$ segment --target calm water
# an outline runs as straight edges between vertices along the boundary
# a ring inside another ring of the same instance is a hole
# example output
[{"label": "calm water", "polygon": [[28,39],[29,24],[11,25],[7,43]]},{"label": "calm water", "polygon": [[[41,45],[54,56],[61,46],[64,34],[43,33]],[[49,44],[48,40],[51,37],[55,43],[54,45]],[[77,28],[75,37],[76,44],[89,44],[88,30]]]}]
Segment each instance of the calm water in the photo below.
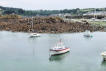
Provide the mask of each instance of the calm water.
[{"label": "calm water", "polygon": [[[33,38],[29,38],[29,34],[27,33],[15,33],[3,31],[1,32],[0,33],[0,71],[106,71],[106,62],[103,62],[103,60],[100,54],[102,52],[105,50],[106,50],[106,32],[96,32],[92,33],[94,37],[90,38],[87,38],[83,37],[83,33],[76,33],[70,34],[72,33],[58,34],[41,34],[41,37]],[[49,57],[49,48],[53,47],[55,44],[59,39],[63,39],[62,40],[66,46],[71,48],[70,52],[62,55]]]}]

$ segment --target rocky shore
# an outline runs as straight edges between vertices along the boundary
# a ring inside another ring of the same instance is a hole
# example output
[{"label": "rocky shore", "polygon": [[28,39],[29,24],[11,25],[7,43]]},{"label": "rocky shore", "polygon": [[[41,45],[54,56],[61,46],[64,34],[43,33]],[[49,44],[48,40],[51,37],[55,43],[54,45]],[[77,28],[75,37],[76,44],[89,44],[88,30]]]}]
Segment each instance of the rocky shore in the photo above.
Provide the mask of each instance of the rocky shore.
[{"label": "rocky shore", "polygon": [[99,31],[104,29],[104,27],[100,26],[96,26],[92,25],[89,23],[85,21],[81,22],[74,22],[76,23],[71,22],[67,22],[62,19],[63,18],[55,17],[35,17],[34,16],[33,21],[32,20],[32,18],[0,18],[0,30],[3,30],[17,32],[30,32],[32,30],[32,21],[33,23],[34,23],[33,28],[35,32],[44,33],[56,33],[71,32],[84,32],[86,30],[95,31]]}]

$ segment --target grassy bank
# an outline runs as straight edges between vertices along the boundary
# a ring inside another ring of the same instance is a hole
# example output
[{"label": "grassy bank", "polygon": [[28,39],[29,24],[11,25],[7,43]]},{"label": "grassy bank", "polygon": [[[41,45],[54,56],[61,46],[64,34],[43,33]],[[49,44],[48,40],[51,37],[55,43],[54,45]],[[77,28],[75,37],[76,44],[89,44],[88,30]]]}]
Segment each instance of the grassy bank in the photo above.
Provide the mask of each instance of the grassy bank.
[{"label": "grassy bank", "polygon": [[86,21],[91,24],[93,25],[97,25],[106,26],[106,21],[98,20],[97,21],[89,19],[72,19],[72,21],[77,22],[81,22]]}]

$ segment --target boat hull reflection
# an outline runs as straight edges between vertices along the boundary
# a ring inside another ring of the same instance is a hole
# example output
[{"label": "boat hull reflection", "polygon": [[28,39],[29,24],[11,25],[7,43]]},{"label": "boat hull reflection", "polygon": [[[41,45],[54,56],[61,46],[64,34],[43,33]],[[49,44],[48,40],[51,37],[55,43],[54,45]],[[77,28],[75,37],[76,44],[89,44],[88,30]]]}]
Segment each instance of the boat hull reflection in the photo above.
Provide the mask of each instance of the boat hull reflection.
[{"label": "boat hull reflection", "polygon": [[49,61],[61,61],[62,60],[69,55],[69,52],[67,52],[67,53],[59,55],[54,55],[50,56]]}]

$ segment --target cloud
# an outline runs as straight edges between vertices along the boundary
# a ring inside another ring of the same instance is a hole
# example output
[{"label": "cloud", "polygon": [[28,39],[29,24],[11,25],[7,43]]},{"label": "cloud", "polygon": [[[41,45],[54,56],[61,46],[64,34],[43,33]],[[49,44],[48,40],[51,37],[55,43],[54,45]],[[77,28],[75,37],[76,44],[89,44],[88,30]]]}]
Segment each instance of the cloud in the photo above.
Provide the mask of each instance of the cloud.
[{"label": "cloud", "polygon": [[7,1],[0,1],[0,6],[4,6],[9,4],[8,3]]}]

